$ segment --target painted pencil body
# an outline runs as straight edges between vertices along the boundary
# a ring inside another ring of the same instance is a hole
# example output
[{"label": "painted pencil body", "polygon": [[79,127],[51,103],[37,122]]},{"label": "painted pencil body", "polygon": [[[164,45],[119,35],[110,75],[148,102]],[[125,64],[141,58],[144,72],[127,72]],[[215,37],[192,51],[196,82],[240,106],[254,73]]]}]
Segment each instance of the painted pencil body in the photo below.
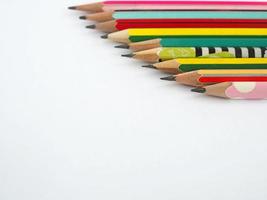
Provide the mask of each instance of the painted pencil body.
[{"label": "painted pencil body", "polygon": [[196,88],[191,90],[194,92],[203,93],[209,96],[213,96],[218,97],[230,99],[241,99],[254,100],[267,99],[267,82],[222,82],[224,83],[220,83],[203,87],[204,88]]},{"label": "painted pencil body", "polygon": [[260,12],[239,11],[225,11],[221,12],[215,11],[159,11],[161,12],[155,11],[138,11],[134,12],[130,11],[118,11],[113,13],[113,19],[185,19],[189,18],[204,19],[253,19],[266,19],[267,17],[267,13],[259,11]]},{"label": "painted pencil body", "polygon": [[115,47],[120,48],[125,48],[129,49],[134,52],[151,49],[153,48],[164,47],[213,47],[217,46],[222,47],[263,47],[263,48],[267,47],[267,38],[257,38],[259,37],[252,38],[248,38],[244,37],[240,38],[236,38],[214,37],[210,38],[204,37],[206,38],[200,37],[193,37],[189,38],[162,38],[154,39],[138,42],[133,42],[126,45],[120,45]]},{"label": "painted pencil body", "polygon": [[242,5],[238,6],[228,5],[147,5],[138,4],[134,5],[106,5],[101,8],[105,11],[110,11],[110,10],[114,11],[118,10],[125,11],[146,10],[231,10],[236,11],[240,10],[247,11],[260,11],[267,10],[267,6],[266,5],[260,6],[254,6]]},{"label": "painted pencil body", "polygon": [[181,84],[192,86],[200,86],[209,85],[222,82],[254,82],[252,81],[259,82],[267,82],[267,70],[235,70],[231,69],[229,70],[198,70],[184,73],[167,77],[161,78],[163,80],[172,80],[177,82]]},{"label": "painted pencil body", "polygon": [[251,47],[195,47],[187,47],[189,48],[184,47],[170,48],[166,47],[164,48],[156,48],[148,50],[136,52],[131,54],[126,55],[126,57],[130,57],[147,62],[152,62],[152,63],[165,61],[174,59],[179,58],[192,58],[199,57],[206,58],[204,57],[225,58],[229,57],[232,58],[260,58],[267,57],[267,54],[265,56],[265,52],[267,53],[267,48]]},{"label": "painted pencil body", "polygon": [[222,38],[234,38],[238,37],[265,38],[267,37],[267,28],[150,28],[146,29],[129,29],[109,34],[107,38],[115,42],[126,43],[142,41],[150,39],[161,38],[187,38],[198,37],[207,38],[205,37],[211,38],[215,37]]},{"label": "painted pencil body", "polygon": [[146,65],[143,67],[148,67],[158,69],[167,72],[176,74],[186,72],[204,69],[215,69],[219,70],[224,69],[267,69],[267,59],[265,58],[184,58],[180,59],[175,59],[158,63],[150,65]]}]

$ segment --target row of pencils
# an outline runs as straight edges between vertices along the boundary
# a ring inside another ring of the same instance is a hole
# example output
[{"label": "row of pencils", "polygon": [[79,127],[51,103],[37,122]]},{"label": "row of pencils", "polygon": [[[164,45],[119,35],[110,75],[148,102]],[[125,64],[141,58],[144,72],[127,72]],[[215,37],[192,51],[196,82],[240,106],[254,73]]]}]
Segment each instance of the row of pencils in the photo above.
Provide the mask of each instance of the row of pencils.
[{"label": "row of pencils", "polygon": [[170,81],[194,87],[191,91],[212,96],[234,99],[267,99],[267,2],[247,1],[187,1],[183,0],[169,1],[111,1],[106,1],[69,7],[69,9],[82,11],[86,13],[79,19],[95,21],[95,24],[87,26],[87,28],[96,29],[106,33],[101,37],[121,44],[114,47],[127,49],[132,52],[121,56],[141,60],[148,63],[142,67],[157,69],[171,74],[160,79]]}]

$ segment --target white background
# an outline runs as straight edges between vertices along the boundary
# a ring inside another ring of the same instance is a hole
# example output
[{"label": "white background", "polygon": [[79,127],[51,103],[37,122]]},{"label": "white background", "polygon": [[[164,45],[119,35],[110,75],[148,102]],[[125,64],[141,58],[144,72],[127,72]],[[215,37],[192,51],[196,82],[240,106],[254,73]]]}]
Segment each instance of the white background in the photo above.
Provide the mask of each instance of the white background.
[{"label": "white background", "polygon": [[114,44],[99,38],[101,33],[83,28],[89,23],[78,20],[79,12],[67,10],[65,7],[90,1],[60,0],[1,0],[0,5],[0,193],[0,200],[151,200],[267,200],[267,160],[266,101],[234,101],[211,98],[191,93],[188,88],[159,80],[164,74],[154,70],[140,68],[142,63],[119,56],[127,51],[113,48]]}]

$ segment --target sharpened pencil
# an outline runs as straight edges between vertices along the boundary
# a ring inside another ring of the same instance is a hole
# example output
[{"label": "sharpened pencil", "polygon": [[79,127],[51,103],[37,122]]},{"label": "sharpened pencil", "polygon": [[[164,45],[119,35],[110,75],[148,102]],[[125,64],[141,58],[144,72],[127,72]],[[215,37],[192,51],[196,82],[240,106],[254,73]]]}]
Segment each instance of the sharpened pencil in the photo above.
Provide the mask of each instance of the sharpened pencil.
[{"label": "sharpened pencil", "polygon": [[222,82],[233,82],[231,81],[240,82],[247,82],[251,81],[260,82],[267,82],[267,70],[235,70],[232,69],[228,70],[198,70],[179,74],[161,78],[162,80],[175,81],[178,83],[190,86],[200,86],[209,85]]},{"label": "sharpened pencil", "polygon": [[249,1],[251,2],[241,1],[225,1],[227,2],[219,1],[162,1],[107,1],[102,1],[104,2],[93,3],[69,7],[69,9],[85,11],[92,12],[99,12],[107,10],[150,10],[207,10],[267,10],[267,6],[265,2],[257,2]]},{"label": "sharpened pencil", "polygon": [[[203,11],[205,10],[197,11],[163,11],[165,10],[157,11],[142,11],[139,10],[135,11],[106,11],[102,12],[97,15],[99,13],[87,15],[88,19],[93,18],[89,15],[93,15],[95,20],[98,21],[97,17],[104,18],[100,16],[104,15],[107,16],[105,21],[116,20],[143,20],[172,19],[195,19],[226,20],[226,19],[231,20],[260,20],[267,19],[267,13],[263,11],[252,12],[248,11]],[[104,13],[108,13],[108,15],[106,14]]]},{"label": "sharpened pencil", "polygon": [[201,87],[195,88],[191,90],[193,92],[202,93],[209,96],[219,97],[229,99],[239,99],[254,100],[267,99],[267,82],[222,82],[224,83],[220,83],[203,87]]},{"label": "sharpened pencil", "polygon": [[213,19],[171,19],[138,19],[134,20],[133,18],[129,20],[113,20],[100,23],[96,24],[95,28],[101,31],[109,33],[132,28],[267,28],[267,20],[246,20],[248,19],[243,20],[227,19],[217,19],[219,20]]},{"label": "sharpened pencil", "polygon": [[108,35],[108,39],[113,40],[111,41],[122,43],[126,43],[142,41],[149,39],[171,37],[183,38],[202,37],[222,37],[231,38],[240,37],[238,38],[247,37],[254,37],[267,38],[267,28],[148,28],[146,29],[129,29],[109,34]]},{"label": "sharpened pencil", "polygon": [[210,38],[204,37],[193,37],[191,38],[160,38],[142,41],[140,42],[134,42],[127,44],[123,44],[115,46],[115,48],[119,48],[128,49],[134,52],[136,52],[155,48],[162,47],[213,47],[217,46],[224,47],[260,47],[265,49],[267,45],[267,38],[257,38],[259,37],[252,38],[244,37],[240,38],[236,38],[214,37]]},{"label": "sharpened pencil", "polygon": [[153,63],[180,58],[193,58],[198,57],[202,58],[207,57],[224,58],[222,57],[241,58],[261,58],[265,56],[265,51],[267,51],[267,48],[251,47],[187,47],[181,47],[171,48],[165,47],[167,48],[156,48],[148,50],[136,52],[131,53],[122,55],[123,57],[127,57]]},{"label": "sharpened pencil", "polygon": [[158,63],[146,65],[142,66],[145,67],[152,68],[160,70],[166,72],[175,74],[180,73],[198,70],[203,69],[258,69],[267,69],[267,59],[265,58],[182,58],[180,59],[175,59]]}]

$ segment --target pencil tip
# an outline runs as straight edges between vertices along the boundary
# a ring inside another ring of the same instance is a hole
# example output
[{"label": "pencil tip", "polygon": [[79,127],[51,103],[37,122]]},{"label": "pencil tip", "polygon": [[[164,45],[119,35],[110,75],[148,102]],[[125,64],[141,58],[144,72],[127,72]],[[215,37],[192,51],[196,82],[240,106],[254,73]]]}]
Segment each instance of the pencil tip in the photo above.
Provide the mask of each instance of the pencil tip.
[{"label": "pencil tip", "polygon": [[204,88],[195,88],[191,89],[192,92],[203,93],[207,92],[206,91],[206,89]]},{"label": "pencil tip", "polygon": [[125,57],[131,58],[134,57],[134,54],[130,53],[132,54],[124,54],[120,56]]},{"label": "pencil tip", "polygon": [[156,69],[156,67],[154,65],[150,64],[151,65],[144,65],[141,67],[150,68]]},{"label": "pencil tip", "polygon": [[86,28],[91,29],[95,29],[96,27],[97,26],[93,24],[93,25],[86,26]]},{"label": "pencil tip", "polygon": [[114,47],[116,48],[129,49],[129,45],[123,44],[122,45],[118,45]]},{"label": "pencil tip", "polygon": [[174,81],[176,80],[176,76],[173,75],[169,76],[160,78],[161,80]]},{"label": "pencil tip", "polygon": [[78,8],[75,6],[71,6],[67,8],[71,10],[76,10]]},{"label": "pencil tip", "polygon": [[80,16],[79,19],[84,20],[86,20],[86,16]]},{"label": "pencil tip", "polygon": [[102,35],[101,38],[103,39],[107,39],[108,38],[108,34],[104,34],[106,35]]}]

